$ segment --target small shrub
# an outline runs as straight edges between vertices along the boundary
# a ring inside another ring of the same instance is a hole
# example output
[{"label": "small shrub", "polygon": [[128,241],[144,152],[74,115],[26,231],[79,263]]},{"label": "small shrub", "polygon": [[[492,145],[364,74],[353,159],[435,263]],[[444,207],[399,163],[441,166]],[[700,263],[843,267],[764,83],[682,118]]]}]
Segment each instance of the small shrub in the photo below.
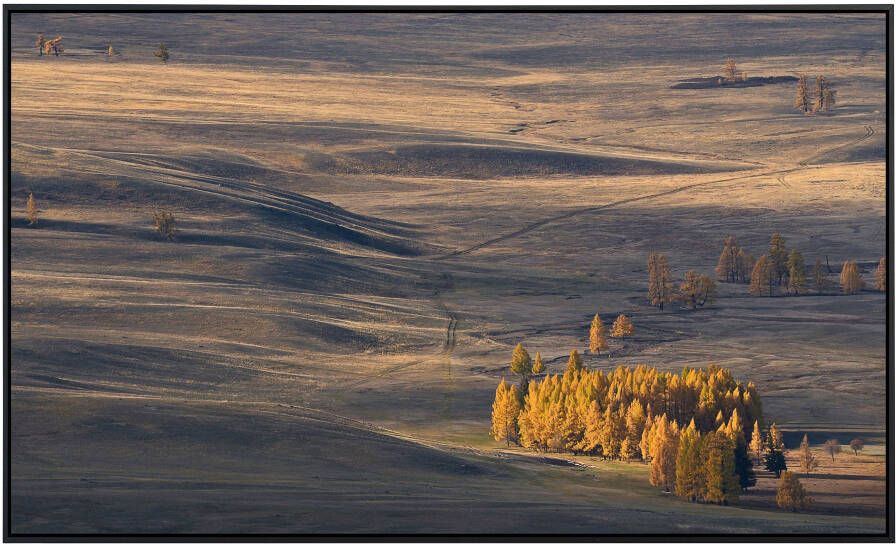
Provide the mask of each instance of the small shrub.
[{"label": "small shrub", "polygon": [[154,56],[160,59],[163,63],[167,63],[170,57],[169,51],[167,47],[162,42],[154,53]]},{"label": "small shrub", "polygon": [[177,232],[176,223],[173,214],[167,211],[158,210],[153,212],[153,216],[154,224],[156,229],[162,237],[168,240],[173,240],[178,231]]}]

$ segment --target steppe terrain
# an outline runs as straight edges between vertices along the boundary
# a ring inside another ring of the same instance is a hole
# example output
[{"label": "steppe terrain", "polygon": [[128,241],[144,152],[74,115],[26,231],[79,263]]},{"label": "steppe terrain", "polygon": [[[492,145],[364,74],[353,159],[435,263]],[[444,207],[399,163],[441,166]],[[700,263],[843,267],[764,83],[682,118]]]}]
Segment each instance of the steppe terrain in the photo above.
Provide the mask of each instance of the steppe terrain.
[{"label": "steppe terrain", "polygon": [[[759,256],[776,230],[808,260],[829,261],[834,281],[844,260],[856,259],[868,283],[885,248],[885,17],[875,14],[27,14],[12,14],[11,338],[12,342],[12,530],[16,533],[174,532],[773,533],[883,532],[886,403],[885,294],[868,289],[859,294],[756,298],[742,285],[719,283],[719,301],[697,311],[651,308],[646,301],[646,255],[664,251],[678,280],[689,268],[711,274],[727,234]],[[561,371],[570,349],[586,350],[589,319],[598,311],[606,321],[623,312],[632,317],[637,334],[601,356],[584,355],[589,368],[644,363],[667,370],[716,363],[760,387],[766,418],[781,425],[791,446],[807,431],[813,439],[863,437],[869,446],[856,460],[843,455],[805,483],[818,502],[805,514],[778,511],[768,478],[737,507],[688,504],[647,485],[646,466],[509,450],[489,438],[490,403],[517,341],[544,354],[549,371]],[[808,117],[793,109],[793,83],[737,88],[671,89],[680,80],[718,75],[727,55],[754,76],[825,75],[839,93],[835,112]],[[64,36],[64,54],[39,58],[33,44],[38,33]],[[164,241],[152,227],[155,209],[171,210],[180,232]],[[28,226],[24,202],[33,193],[40,211],[37,226]],[[160,41],[172,51],[167,65],[152,56]]]}]

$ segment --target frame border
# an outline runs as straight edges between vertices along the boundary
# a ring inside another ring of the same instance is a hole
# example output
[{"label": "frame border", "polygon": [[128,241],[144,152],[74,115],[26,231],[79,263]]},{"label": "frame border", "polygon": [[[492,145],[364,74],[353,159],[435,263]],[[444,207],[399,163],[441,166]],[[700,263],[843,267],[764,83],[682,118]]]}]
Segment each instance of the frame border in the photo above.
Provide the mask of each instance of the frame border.
[{"label": "frame border", "polygon": [[[627,542],[686,541],[709,542],[724,540],[728,542],[894,542],[894,397],[894,333],[893,329],[894,289],[891,281],[894,271],[891,249],[893,238],[893,166],[894,149],[893,126],[893,96],[894,8],[892,4],[713,5],[693,6],[678,5],[534,6],[479,6],[445,5],[423,6],[320,5],[296,6],[283,5],[59,4],[3,4],[4,120],[3,124],[4,154],[3,209],[6,214],[3,238],[3,260],[5,295],[3,302],[4,333],[3,444],[4,483],[3,490],[3,542],[271,542],[419,542],[423,541],[444,542],[474,541],[479,542]],[[539,533],[500,534],[496,533],[360,533],[250,534],[228,533],[110,533],[11,533],[11,461],[10,450],[11,428],[11,189],[11,15],[18,13],[64,13],[68,12],[94,13],[541,13],[882,13],[886,15],[885,63],[886,67],[886,253],[888,272],[886,303],[886,464],[885,533],[836,533],[781,534],[777,533],[742,534],[712,533],[695,534],[677,533],[599,533],[590,535]]]}]

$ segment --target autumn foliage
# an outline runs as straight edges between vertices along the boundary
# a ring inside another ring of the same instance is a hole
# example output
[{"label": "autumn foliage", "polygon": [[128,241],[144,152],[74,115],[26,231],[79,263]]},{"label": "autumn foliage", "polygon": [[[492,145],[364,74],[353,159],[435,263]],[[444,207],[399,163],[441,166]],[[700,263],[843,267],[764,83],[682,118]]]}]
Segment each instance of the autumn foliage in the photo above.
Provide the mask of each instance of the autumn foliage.
[{"label": "autumn foliage", "polygon": [[630,318],[623,314],[620,314],[614,322],[611,331],[611,336],[615,338],[622,338],[630,336],[634,333],[634,327]]},{"label": "autumn foliage", "polygon": [[840,283],[843,293],[848,295],[857,293],[863,289],[865,285],[863,280],[858,270],[856,262],[851,260],[845,262],[841,271],[840,279]]}]

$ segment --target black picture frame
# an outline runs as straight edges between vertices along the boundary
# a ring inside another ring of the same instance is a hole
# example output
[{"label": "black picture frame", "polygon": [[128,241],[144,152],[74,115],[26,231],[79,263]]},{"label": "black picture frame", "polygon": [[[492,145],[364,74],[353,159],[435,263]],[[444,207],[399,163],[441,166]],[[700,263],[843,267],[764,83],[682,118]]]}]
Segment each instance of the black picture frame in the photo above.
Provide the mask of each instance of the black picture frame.
[{"label": "black picture frame", "polygon": [[892,427],[894,419],[894,339],[893,328],[894,290],[888,282],[886,300],[887,357],[886,366],[886,531],[881,534],[724,534],[638,533],[581,535],[567,534],[357,534],[320,533],[312,534],[148,534],[144,533],[88,534],[18,534],[11,532],[11,465],[10,454],[11,422],[11,264],[10,260],[11,228],[11,121],[12,117],[11,42],[11,15],[21,13],[175,13],[184,14],[207,13],[574,13],[662,13],[671,15],[693,13],[886,13],[886,99],[889,106],[886,115],[886,238],[888,275],[893,277],[894,265],[891,253],[893,238],[893,29],[893,4],[739,5],[672,6],[666,5],[542,6],[321,6],[117,4],[3,4],[3,27],[6,35],[3,43],[5,106],[4,125],[4,175],[3,205],[6,215],[3,258],[5,294],[4,299],[4,394],[3,419],[4,488],[3,539],[8,542],[256,542],[419,542],[423,541],[444,542],[472,541],[479,542],[648,542],[715,541],[740,542],[894,542],[894,436]]}]

